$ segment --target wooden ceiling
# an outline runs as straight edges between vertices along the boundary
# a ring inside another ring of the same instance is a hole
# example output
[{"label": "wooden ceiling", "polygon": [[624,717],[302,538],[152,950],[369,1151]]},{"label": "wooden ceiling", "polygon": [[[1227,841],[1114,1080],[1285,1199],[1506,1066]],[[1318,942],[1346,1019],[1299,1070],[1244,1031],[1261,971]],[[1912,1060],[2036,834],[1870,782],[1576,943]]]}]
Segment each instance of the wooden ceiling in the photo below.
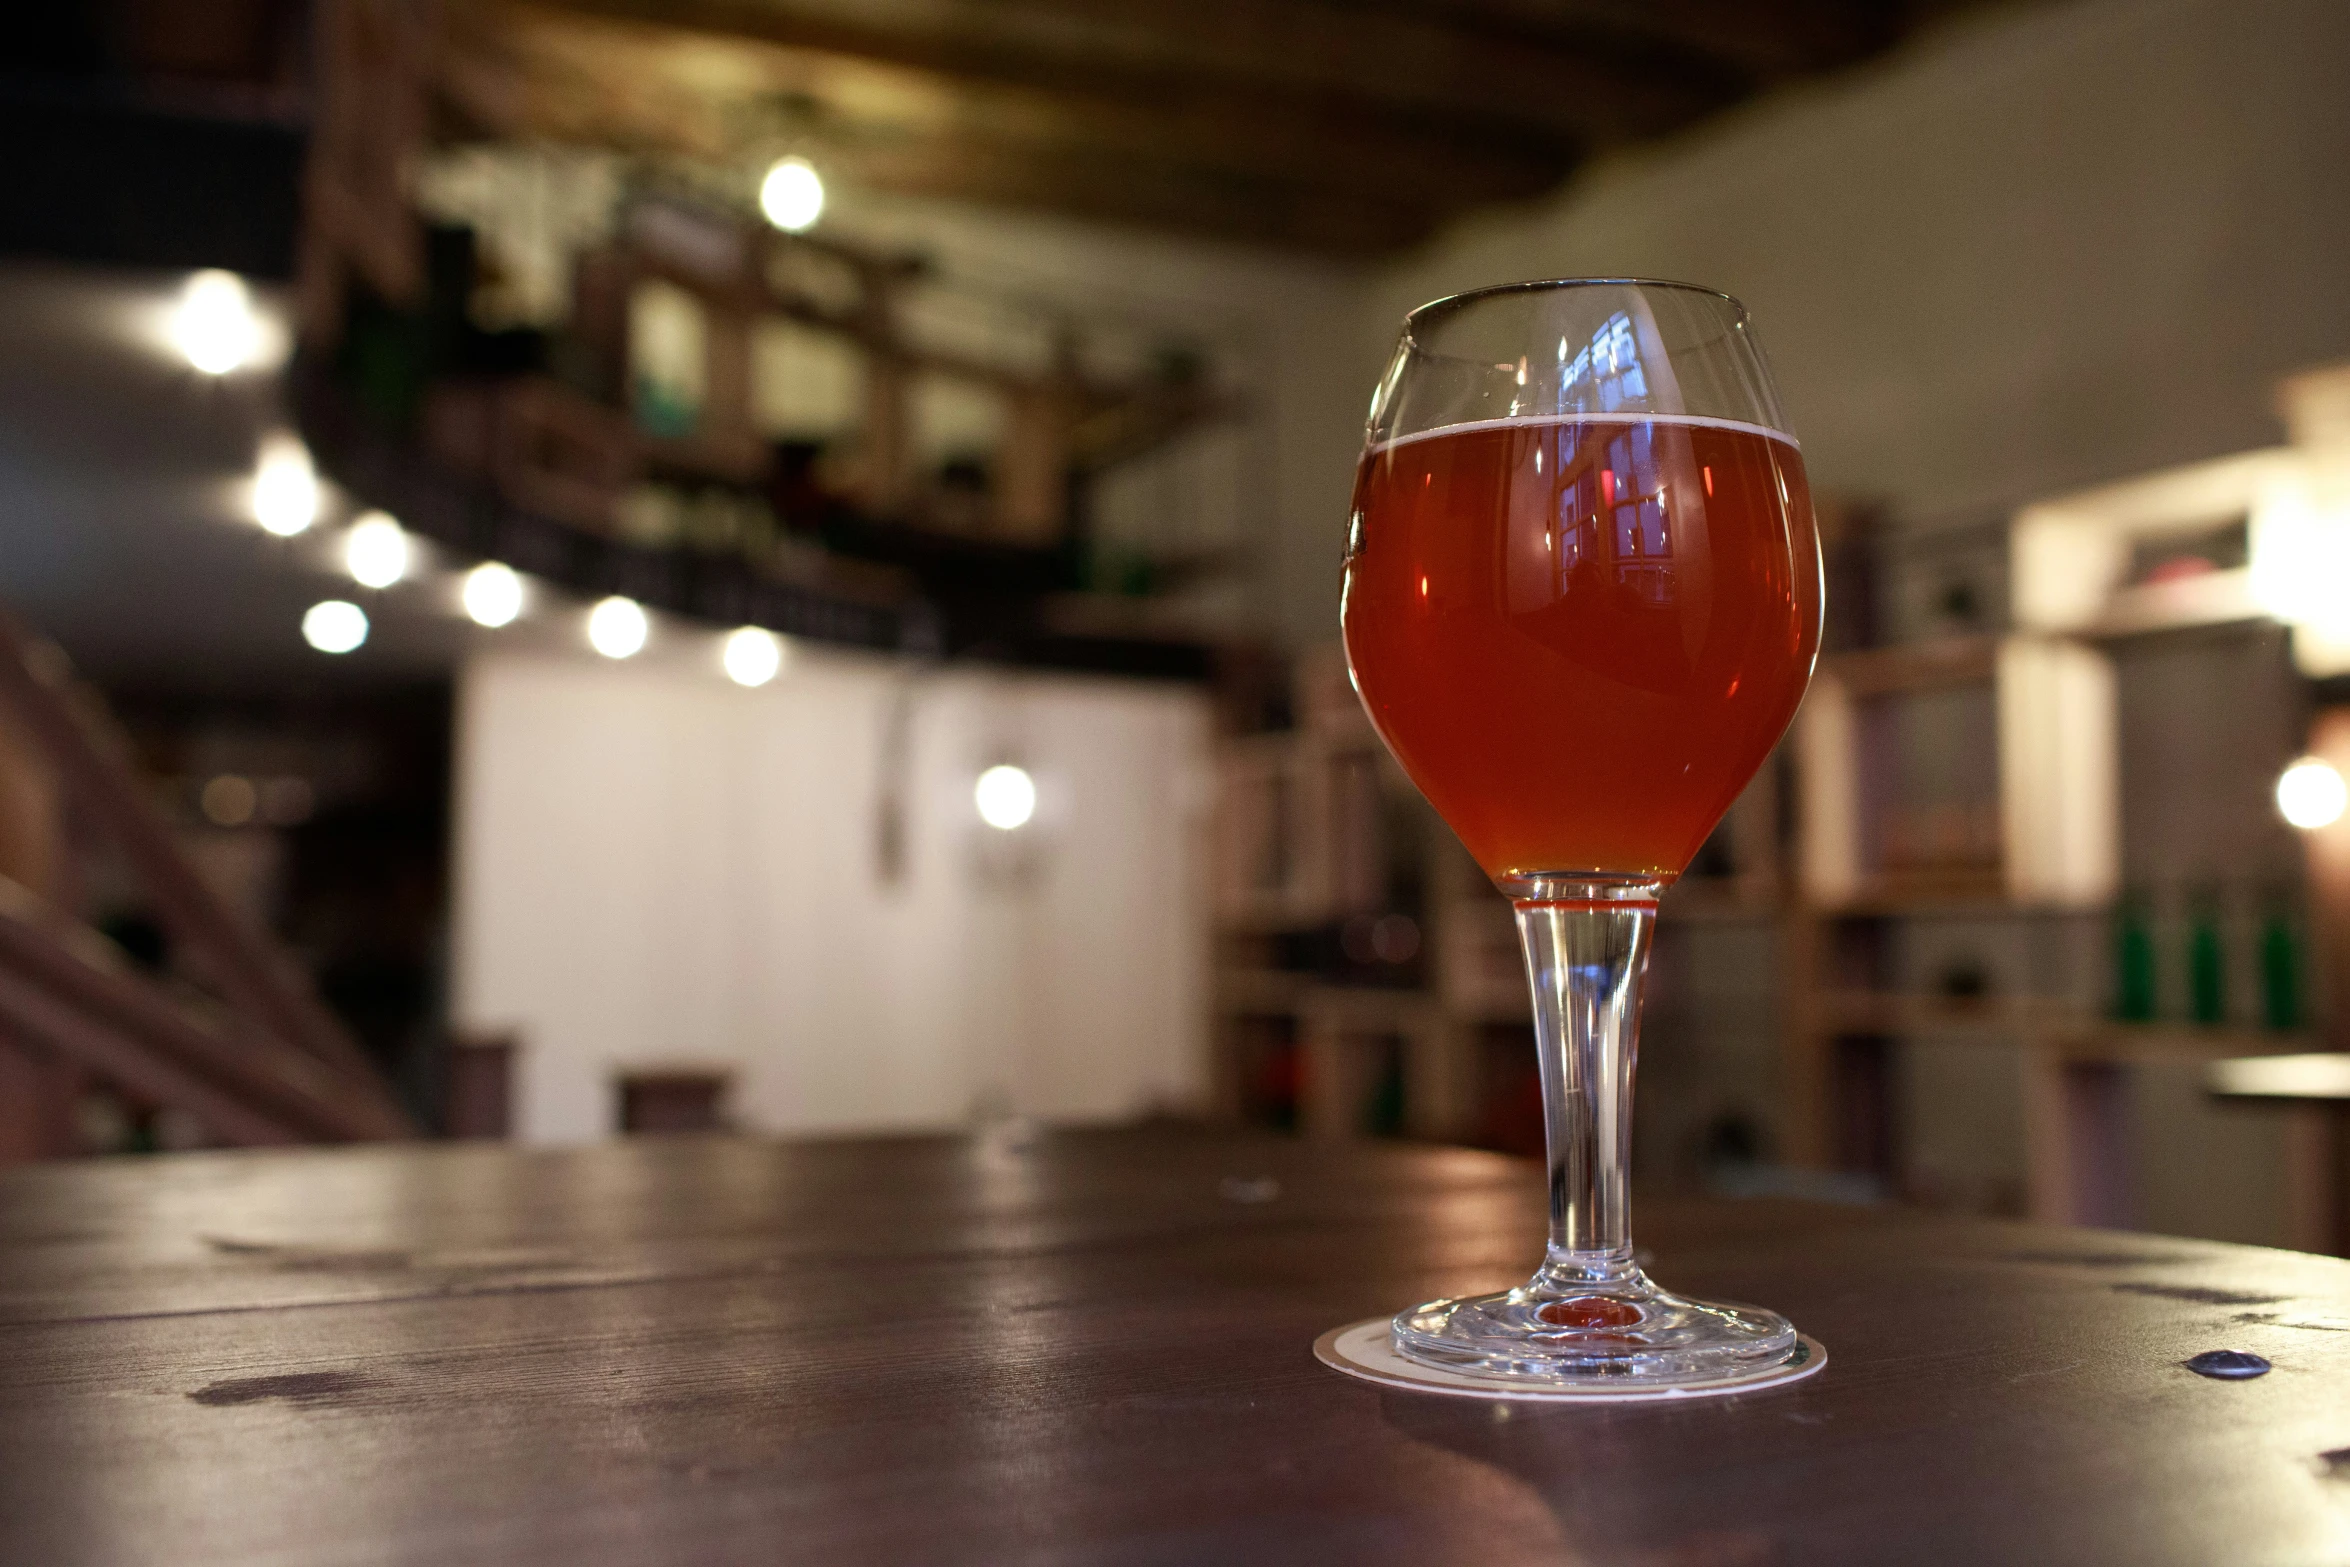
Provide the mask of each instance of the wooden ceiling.
[{"label": "wooden ceiling", "polygon": [[884,190],[949,197],[1344,255],[1373,255],[1411,244],[1466,208],[1547,192],[1598,150],[1666,135],[1773,84],[1858,61],[1893,44],[1932,0],[1152,0],[503,0],[451,8],[453,76],[477,87],[463,101],[486,106],[478,127],[749,166],[784,149],[802,151],[833,177]]}]

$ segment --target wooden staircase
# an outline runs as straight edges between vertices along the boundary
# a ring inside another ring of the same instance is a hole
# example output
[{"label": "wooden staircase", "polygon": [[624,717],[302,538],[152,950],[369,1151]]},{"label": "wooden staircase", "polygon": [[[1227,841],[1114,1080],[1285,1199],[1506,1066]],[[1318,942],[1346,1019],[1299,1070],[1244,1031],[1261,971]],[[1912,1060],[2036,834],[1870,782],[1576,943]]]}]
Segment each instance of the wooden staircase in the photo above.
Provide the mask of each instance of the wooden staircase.
[{"label": "wooden staircase", "polygon": [[213,892],[180,849],[138,782],[125,740],[93,693],[75,684],[63,655],[0,611],[0,724],[29,761],[44,769],[80,820],[106,839],[135,875],[189,977],[167,980],[134,967],[114,943],[15,878],[0,875],[0,1164],[75,1152],[74,1104],[88,1085],[100,1082],[140,1107],[179,1110],[217,1141],[238,1146],[412,1137],[417,1131],[380,1074],[282,947]]}]

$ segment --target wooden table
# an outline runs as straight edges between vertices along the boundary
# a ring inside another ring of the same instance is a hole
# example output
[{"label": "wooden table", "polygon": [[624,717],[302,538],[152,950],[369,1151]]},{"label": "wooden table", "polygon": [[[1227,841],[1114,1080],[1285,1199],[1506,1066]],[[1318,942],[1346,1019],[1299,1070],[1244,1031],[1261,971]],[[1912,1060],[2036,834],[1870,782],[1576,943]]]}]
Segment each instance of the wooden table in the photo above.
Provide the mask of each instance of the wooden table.
[{"label": "wooden table", "polygon": [[[779,1144],[711,1136],[532,1154],[490,1145],[184,1156],[36,1167],[0,1179],[0,1559],[10,1563],[1150,1563],[1595,1563],[1711,1567],[1891,1561],[2189,1564],[2350,1560],[2350,1262],[2114,1233],[1753,1202],[1646,1206],[1641,1227],[1666,1280],[1783,1308],[1832,1350],[1823,1375],[1781,1391],[1662,1407],[1555,1408],[1385,1392],[1333,1375],[1308,1357],[1318,1331],[1443,1290],[1494,1287],[1523,1274],[1539,1241],[1539,1172],[1495,1156],[1396,1145],[1345,1147],[1161,1132]],[[2255,1350],[2277,1369],[2252,1382],[2207,1381],[2179,1363],[2211,1348]]]}]

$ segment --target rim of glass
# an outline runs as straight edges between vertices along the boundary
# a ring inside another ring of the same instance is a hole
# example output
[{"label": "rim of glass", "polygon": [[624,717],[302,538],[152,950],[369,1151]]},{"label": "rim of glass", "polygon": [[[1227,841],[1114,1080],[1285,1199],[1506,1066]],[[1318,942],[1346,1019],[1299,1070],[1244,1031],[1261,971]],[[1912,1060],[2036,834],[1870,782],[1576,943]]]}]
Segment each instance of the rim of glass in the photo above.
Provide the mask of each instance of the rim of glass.
[{"label": "rim of glass", "polygon": [[1667,289],[1703,295],[1729,304],[1733,313],[1733,328],[1746,326],[1750,315],[1742,301],[1724,291],[1682,281],[1637,277],[1587,277],[1528,280],[1490,285],[1430,300],[1408,312],[1404,318],[1401,346],[1423,357],[1473,363],[1483,362],[1462,356],[1428,349],[1417,340],[1417,328],[1424,319],[1437,312],[1449,312],[1491,297],[1509,294],[1603,286]]}]

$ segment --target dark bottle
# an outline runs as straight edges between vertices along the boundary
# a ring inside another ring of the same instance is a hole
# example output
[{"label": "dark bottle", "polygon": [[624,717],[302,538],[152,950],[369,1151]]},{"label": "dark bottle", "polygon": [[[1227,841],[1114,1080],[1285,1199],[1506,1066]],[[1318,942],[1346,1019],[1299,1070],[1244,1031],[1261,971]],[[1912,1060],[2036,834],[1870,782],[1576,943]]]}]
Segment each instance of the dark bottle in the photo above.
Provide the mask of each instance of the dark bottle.
[{"label": "dark bottle", "polygon": [[2292,1030],[2301,1024],[2301,955],[2285,898],[2273,895],[2265,910],[2259,941],[2264,1023],[2273,1030]]},{"label": "dark bottle", "polygon": [[2216,1025],[2226,1021],[2225,957],[2219,900],[2215,891],[2207,890],[2190,899],[2188,958],[2190,1015],[2197,1024]]},{"label": "dark bottle", "polygon": [[2156,957],[2148,904],[2142,893],[2125,892],[2117,911],[2115,934],[2116,985],[2115,1016],[2122,1021],[2150,1021],[2156,1011]]}]

